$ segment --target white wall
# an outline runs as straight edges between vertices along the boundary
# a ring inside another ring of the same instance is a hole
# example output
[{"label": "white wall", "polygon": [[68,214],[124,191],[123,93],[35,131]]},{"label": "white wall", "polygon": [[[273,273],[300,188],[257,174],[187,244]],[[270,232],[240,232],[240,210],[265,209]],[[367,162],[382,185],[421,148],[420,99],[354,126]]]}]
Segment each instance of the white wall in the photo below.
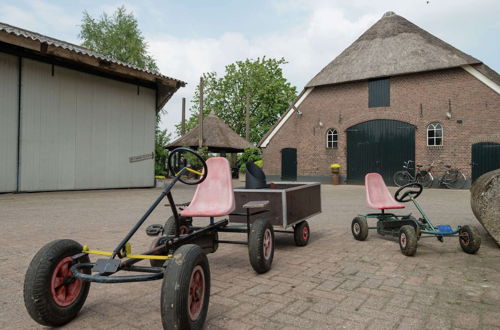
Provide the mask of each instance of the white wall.
[{"label": "white wall", "polygon": [[17,162],[17,142],[18,120],[18,57],[0,53],[0,192],[10,192],[16,190]]},{"label": "white wall", "polygon": [[131,163],[129,157],[152,153],[154,148],[155,104],[155,91],[141,87],[138,96],[137,86],[56,66],[52,77],[52,65],[23,58],[21,105],[21,150],[20,191],[29,191],[133,187],[141,187],[152,186],[154,182],[154,159]]}]

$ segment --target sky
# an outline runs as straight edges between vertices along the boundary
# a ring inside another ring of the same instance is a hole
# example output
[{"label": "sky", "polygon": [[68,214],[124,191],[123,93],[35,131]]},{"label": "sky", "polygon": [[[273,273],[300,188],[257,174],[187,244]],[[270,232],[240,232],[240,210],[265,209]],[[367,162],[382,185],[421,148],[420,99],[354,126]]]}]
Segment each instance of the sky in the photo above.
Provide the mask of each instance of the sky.
[{"label": "sky", "polygon": [[267,57],[285,58],[288,62],[283,69],[285,77],[300,91],[311,78],[339,54],[388,11],[393,11],[457,48],[485,63],[496,71],[500,72],[500,1],[496,0],[269,0],[185,0],[181,1],[167,0],[118,1],[112,0],[91,1],[87,0],[1,0],[0,5],[0,21],[59,39],[78,44],[82,42],[78,36],[83,11],[87,11],[91,16],[98,17],[104,12],[111,14],[122,5],[137,18],[141,30],[148,44],[148,51],[156,60],[162,74],[188,82],[187,86],[179,90],[165,106],[166,114],[162,116],[161,127],[175,134],[175,125],[181,121],[181,98],[186,97],[188,109],[199,78],[203,72],[216,71],[219,77],[223,75],[225,66],[236,61],[248,58]]}]

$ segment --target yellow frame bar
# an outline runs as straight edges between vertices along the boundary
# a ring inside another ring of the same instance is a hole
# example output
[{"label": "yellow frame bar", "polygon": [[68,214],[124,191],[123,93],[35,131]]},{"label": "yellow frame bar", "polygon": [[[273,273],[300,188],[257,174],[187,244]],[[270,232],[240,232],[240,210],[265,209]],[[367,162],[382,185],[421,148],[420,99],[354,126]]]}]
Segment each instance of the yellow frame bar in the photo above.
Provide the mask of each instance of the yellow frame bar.
[{"label": "yellow frame bar", "polygon": [[[137,259],[141,259],[162,260],[167,260],[172,258],[172,255],[163,256],[157,255],[148,255],[132,254],[127,251],[126,256],[128,258]],[[89,245],[84,245],[82,251],[83,253],[99,255],[108,256],[112,256],[112,252],[106,251],[95,250],[91,250],[88,246]],[[125,249],[128,250],[130,249]]]},{"label": "yellow frame bar", "polygon": [[[185,169],[192,173],[196,174],[200,176],[201,176],[204,174],[202,173],[187,167],[185,167]],[[183,170],[179,171],[178,173],[177,172],[175,176],[179,175],[179,173],[183,172],[181,171]]]}]

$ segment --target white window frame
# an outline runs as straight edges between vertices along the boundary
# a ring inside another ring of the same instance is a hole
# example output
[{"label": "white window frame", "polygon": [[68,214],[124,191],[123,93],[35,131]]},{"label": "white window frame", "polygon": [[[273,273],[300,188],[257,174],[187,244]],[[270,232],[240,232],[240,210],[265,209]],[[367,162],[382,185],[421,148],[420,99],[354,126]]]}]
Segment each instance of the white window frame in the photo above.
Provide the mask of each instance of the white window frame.
[{"label": "white window frame", "polygon": [[[326,148],[329,149],[334,149],[338,148],[338,131],[334,128],[329,128],[326,133]],[[329,145],[331,141],[332,146],[329,146]],[[330,141],[330,137],[332,138]],[[335,144],[334,146],[332,145]]]},{"label": "white window frame", "polygon": [[[444,144],[444,129],[443,124],[442,124],[438,122],[433,122],[427,125],[426,136],[426,140],[427,146],[432,147],[436,147],[443,146]],[[441,140],[441,144],[435,144],[437,138],[435,132],[437,131],[441,131],[441,137],[440,135]],[[433,137],[429,137],[429,133],[430,131],[434,131],[434,135]],[[429,144],[430,139],[434,140],[434,144]]]}]

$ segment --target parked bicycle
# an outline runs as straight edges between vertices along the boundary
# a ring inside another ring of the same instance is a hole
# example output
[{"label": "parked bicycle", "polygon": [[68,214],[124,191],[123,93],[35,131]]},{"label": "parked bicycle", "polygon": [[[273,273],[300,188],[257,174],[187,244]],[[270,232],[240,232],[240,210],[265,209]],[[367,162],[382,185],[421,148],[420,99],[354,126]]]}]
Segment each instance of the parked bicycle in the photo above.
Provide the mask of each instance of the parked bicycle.
[{"label": "parked bicycle", "polygon": [[434,180],[432,175],[429,170],[422,170],[423,165],[417,164],[415,170],[411,167],[411,163],[415,161],[409,160],[403,163],[403,170],[396,172],[393,176],[393,180],[396,186],[400,187],[406,185],[410,183],[414,183],[416,182],[421,184],[425,187],[431,187]]},{"label": "parked bicycle", "polygon": [[440,177],[439,182],[439,186],[443,185],[447,188],[456,189],[460,189],[464,187],[467,180],[466,176],[462,173],[460,168],[454,168],[453,169],[451,165],[445,165],[446,169],[445,173]]}]

